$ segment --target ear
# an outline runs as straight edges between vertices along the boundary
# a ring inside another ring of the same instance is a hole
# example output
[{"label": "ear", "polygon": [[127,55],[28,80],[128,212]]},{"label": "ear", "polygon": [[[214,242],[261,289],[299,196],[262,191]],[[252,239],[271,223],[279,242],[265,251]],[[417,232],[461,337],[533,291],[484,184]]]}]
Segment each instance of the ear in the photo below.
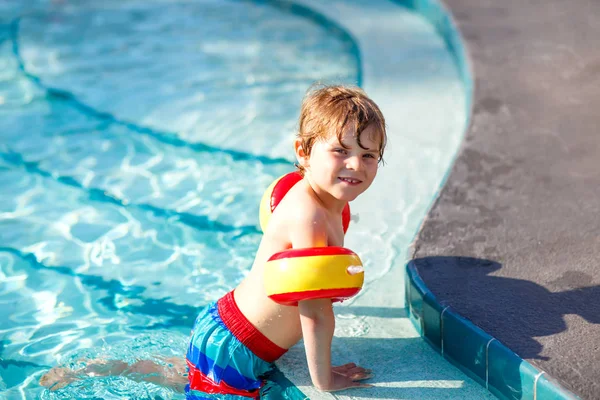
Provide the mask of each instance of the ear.
[{"label": "ear", "polygon": [[294,142],[294,149],[296,157],[297,160],[300,165],[306,169],[309,165],[309,156],[305,153],[304,148],[303,148],[301,139],[297,138],[296,138]]}]

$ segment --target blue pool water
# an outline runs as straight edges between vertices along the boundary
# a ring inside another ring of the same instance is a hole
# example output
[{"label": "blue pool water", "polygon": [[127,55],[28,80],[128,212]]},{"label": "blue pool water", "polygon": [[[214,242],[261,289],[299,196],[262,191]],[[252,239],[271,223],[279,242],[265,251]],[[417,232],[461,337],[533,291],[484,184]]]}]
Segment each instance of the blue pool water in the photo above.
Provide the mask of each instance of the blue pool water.
[{"label": "blue pool water", "polygon": [[19,2],[0,0],[0,255],[0,390],[6,398],[181,398],[164,388],[119,377],[87,379],[50,394],[36,383],[44,372],[56,365],[73,365],[85,358],[115,358],[128,361],[165,355],[182,355],[196,310],[234,287],[247,273],[260,239],[257,214],[260,196],[271,180],[292,168],[291,141],[302,96],[313,81],[360,83],[360,69],[354,42],[332,24],[307,10],[285,3],[266,1],[40,1]]}]

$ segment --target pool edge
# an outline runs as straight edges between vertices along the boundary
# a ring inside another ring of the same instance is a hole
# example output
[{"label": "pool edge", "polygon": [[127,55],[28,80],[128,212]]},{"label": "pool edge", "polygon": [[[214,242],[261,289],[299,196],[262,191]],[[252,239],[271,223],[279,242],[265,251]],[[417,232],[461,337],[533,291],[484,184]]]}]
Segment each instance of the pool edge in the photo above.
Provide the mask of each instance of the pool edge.
[{"label": "pool edge", "polygon": [[[414,245],[421,226],[413,237],[409,252],[411,258],[406,265],[405,276],[405,289],[406,307],[409,318],[420,336],[443,357],[500,399],[508,399],[513,390],[506,376],[519,377],[522,387],[521,399],[566,399],[571,400],[580,398],[564,388],[553,378],[520,357],[506,346],[454,310],[450,306],[439,302],[421,278],[413,260],[415,252]],[[463,136],[463,143],[472,122],[474,88],[474,72],[468,50],[449,9],[439,0],[392,0],[397,4],[413,10],[419,14],[432,24],[445,43],[455,62],[465,90],[466,121]],[[464,145],[460,144],[428,210],[437,202],[441,191]],[[501,372],[489,367],[498,364],[503,367]],[[464,338],[470,338],[469,346],[463,346]],[[447,327],[444,331],[444,321]]]},{"label": "pool edge", "polygon": [[[500,399],[510,399],[514,398],[540,400],[544,399],[563,400],[581,399],[564,388],[553,378],[523,359],[498,340],[458,313],[449,305],[438,301],[435,296],[427,287],[419,275],[414,260],[410,260],[406,267],[405,292],[408,315],[419,335],[443,357]],[[510,395],[514,393],[513,387],[520,385],[522,391],[518,398]],[[519,379],[518,385],[512,385],[513,379]]]}]

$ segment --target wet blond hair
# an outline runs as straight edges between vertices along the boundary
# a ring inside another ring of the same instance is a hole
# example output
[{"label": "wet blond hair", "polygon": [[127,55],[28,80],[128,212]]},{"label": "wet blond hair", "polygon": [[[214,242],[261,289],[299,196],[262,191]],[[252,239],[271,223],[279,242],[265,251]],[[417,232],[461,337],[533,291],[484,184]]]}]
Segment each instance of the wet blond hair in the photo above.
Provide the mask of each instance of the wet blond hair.
[{"label": "wet blond hair", "polygon": [[[367,96],[361,88],[336,85],[328,86],[316,85],[309,89],[302,103],[297,136],[300,140],[304,152],[308,157],[316,140],[326,140],[332,135],[336,135],[342,147],[341,139],[345,129],[348,125],[352,126],[359,146],[363,148],[360,141],[360,135],[367,127],[373,125],[375,129],[372,140],[379,141],[378,161],[383,163],[383,154],[387,139],[385,120],[377,104]],[[303,175],[304,167],[296,165]]]}]

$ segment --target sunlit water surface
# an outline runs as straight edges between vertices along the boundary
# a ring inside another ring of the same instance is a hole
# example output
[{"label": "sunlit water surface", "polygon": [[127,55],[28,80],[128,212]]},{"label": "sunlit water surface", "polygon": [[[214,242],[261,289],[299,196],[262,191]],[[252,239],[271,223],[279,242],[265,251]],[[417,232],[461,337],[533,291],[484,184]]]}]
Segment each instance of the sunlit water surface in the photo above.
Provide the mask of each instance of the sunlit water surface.
[{"label": "sunlit water surface", "polygon": [[73,366],[85,359],[117,359],[127,361],[164,356],[183,356],[190,329],[199,308],[233,288],[247,273],[260,239],[257,212],[262,191],[276,177],[291,170],[291,142],[302,97],[312,81],[357,83],[359,76],[355,45],[344,33],[306,10],[284,7],[271,2],[209,0],[183,1],[5,1],[0,1],[0,263],[0,389],[6,398],[182,398],[179,394],[152,384],[135,382],[123,377],[89,378],[52,393],[39,386],[39,377],[54,365]]}]

